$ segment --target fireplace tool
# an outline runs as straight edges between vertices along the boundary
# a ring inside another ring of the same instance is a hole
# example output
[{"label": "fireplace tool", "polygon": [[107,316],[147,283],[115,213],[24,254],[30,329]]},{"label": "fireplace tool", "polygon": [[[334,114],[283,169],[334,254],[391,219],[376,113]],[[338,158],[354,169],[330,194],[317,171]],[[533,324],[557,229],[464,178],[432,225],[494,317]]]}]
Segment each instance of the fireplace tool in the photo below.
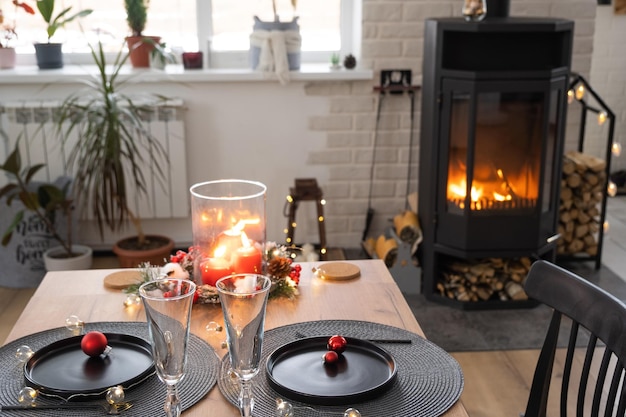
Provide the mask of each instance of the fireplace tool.
[{"label": "fireplace tool", "polygon": [[[408,197],[409,189],[412,157],[415,96],[415,92],[420,90],[420,86],[411,86],[411,70],[381,70],[381,86],[374,86],[374,91],[379,93],[377,104],[376,116],[374,129],[373,150],[370,171],[368,198],[368,205],[365,222],[365,225],[362,236],[362,241],[366,240],[375,213],[372,207],[372,199],[374,172],[376,157],[378,128],[383,100],[387,93],[397,95],[407,93],[410,99],[410,127],[409,150],[409,158],[407,172],[406,194]],[[408,208],[408,199],[405,203],[405,208]]]}]

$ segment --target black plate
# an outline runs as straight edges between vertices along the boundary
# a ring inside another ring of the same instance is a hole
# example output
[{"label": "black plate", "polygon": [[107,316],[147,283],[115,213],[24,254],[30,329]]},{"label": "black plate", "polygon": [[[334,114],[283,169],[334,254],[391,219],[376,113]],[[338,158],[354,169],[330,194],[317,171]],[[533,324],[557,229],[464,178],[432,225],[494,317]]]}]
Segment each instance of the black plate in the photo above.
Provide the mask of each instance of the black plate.
[{"label": "black plate", "polygon": [[150,344],[145,340],[136,336],[112,333],[104,333],[112,350],[108,356],[91,358],[83,352],[80,345],[83,336],[76,336],[54,342],[36,352],[25,365],[24,370],[26,385],[39,390],[41,394],[61,396],[66,399],[84,397],[104,396],[107,389],[113,386],[121,385],[127,389],[137,384],[153,373],[153,363]]},{"label": "black plate", "polygon": [[268,382],[273,389],[288,398],[312,404],[335,405],[352,403],[373,398],[387,390],[396,378],[397,370],[395,361],[389,353],[378,346],[365,340],[346,337],[347,347],[337,364],[324,364],[322,357],[327,351],[326,346],[329,336],[301,339],[282,346],[271,353],[266,362]]}]

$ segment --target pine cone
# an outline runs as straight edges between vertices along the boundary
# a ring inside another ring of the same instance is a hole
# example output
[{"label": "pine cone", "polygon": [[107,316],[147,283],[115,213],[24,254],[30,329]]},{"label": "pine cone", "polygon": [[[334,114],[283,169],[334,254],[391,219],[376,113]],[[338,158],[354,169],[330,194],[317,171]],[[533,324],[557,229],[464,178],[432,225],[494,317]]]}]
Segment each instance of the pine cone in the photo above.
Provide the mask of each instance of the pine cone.
[{"label": "pine cone", "polygon": [[350,54],[346,56],[343,63],[345,68],[348,69],[354,69],[356,66],[356,58],[351,54]]},{"label": "pine cone", "polygon": [[278,257],[271,259],[268,265],[268,272],[270,276],[279,277],[279,278],[286,277],[291,271],[291,261],[289,258],[281,257]]}]

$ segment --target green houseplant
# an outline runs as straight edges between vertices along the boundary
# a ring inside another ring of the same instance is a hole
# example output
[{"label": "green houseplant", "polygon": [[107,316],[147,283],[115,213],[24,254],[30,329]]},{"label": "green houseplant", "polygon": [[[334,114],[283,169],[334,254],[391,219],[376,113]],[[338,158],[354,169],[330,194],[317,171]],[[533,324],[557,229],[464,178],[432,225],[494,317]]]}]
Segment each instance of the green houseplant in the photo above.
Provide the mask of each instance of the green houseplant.
[{"label": "green houseplant", "polygon": [[55,0],[37,0],[36,5],[41,15],[47,26],[47,43],[36,43],[35,48],[38,65],[40,69],[54,69],[63,67],[62,48],[62,44],[50,42],[58,29],[78,18],[82,18],[90,14],[94,11],[90,9],[82,10],[76,13],[71,14],[72,6],[68,7],[60,11],[58,14],[54,15],[55,5]]},{"label": "green houseplant", "polygon": [[[127,189],[127,182],[131,183],[139,196],[147,195],[147,182],[142,169],[143,163],[150,163],[158,180],[164,181],[164,169],[169,163],[168,156],[162,146],[146,127],[143,120],[153,110],[155,102],[166,98],[154,96],[133,97],[123,92],[125,81],[120,78],[120,71],[128,59],[129,53],[119,52],[111,66],[107,64],[102,44],[98,43],[97,47],[91,47],[91,53],[97,68],[97,75],[86,83],[86,87],[67,97],[59,107],[58,131],[65,142],[75,132],[79,138],[69,150],[68,165],[74,176],[74,188],[77,206],[82,213],[88,212],[97,224],[102,237],[105,228],[111,231],[118,231],[129,222],[135,227],[136,235],[118,242],[114,248],[118,256],[126,251],[145,250],[158,251],[155,255],[141,253],[136,256],[144,261],[160,264],[173,248],[173,240],[160,236],[147,236],[143,231],[141,219],[132,208],[133,197]],[[138,260],[120,260],[122,266],[137,267]]]},{"label": "green houseplant", "polygon": [[[23,226],[27,212],[32,213],[45,227],[48,233],[61,246],[47,250],[43,255],[47,270],[70,269],[87,269],[91,266],[92,252],[90,248],[72,243],[73,227],[73,201],[70,195],[70,189],[71,181],[66,178],[56,183],[40,182],[34,182],[33,178],[43,168],[45,164],[37,164],[23,167],[18,140],[13,151],[9,154],[5,162],[0,166],[0,170],[4,172],[8,180],[7,184],[0,189],[0,198],[5,198],[7,206],[11,206],[14,201],[19,201],[22,205],[16,211],[14,216],[2,237],[2,245],[7,246],[18,229]],[[68,260],[70,267],[62,261],[56,261],[55,258]],[[64,267],[54,267],[57,262],[62,262]]]},{"label": "green houseplant", "polygon": [[150,0],[125,0],[125,8],[127,15],[127,22],[131,33],[126,39],[130,55],[130,61],[133,67],[139,68],[150,66],[150,56],[155,44],[159,46],[161,38],[157,36],[144,36],[143,32],[147,22],[147,11]]}]

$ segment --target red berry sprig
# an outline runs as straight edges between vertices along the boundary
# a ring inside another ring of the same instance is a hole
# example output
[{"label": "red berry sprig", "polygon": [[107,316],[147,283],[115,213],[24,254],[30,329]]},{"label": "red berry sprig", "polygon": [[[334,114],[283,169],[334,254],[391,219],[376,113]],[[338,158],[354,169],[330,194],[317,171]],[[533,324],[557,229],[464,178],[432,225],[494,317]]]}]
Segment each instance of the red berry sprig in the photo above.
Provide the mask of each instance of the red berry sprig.
[{"label": "red berry sprig", "polygon": [[301,269],[302,269],[301,265],[297,264],[293,266],[292,266],[291,270],[289,274],[290,279],[295,282],[296,285],[298,285],[300,280]]}]

